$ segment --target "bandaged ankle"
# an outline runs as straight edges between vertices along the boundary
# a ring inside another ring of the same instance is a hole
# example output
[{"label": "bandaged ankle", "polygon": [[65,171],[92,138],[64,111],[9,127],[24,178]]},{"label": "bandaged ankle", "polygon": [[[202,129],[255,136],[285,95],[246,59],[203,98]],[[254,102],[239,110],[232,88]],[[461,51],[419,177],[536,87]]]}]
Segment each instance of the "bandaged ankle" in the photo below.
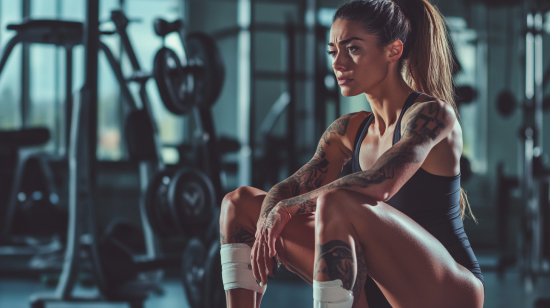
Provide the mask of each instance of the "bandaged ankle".
[{"label": "bandaged ankle", "polygon": [[342,280],[338,279],[336,280],[323,282],[314,280],[313,283],[313,288],[314,308],[352,308],[354,298],[352,292],[343,288]]},{"label": "bandaged ankle", "polygon": [[265,293],[266,285],[262,287],[258,285],[253,275],[251,263],[251,249],[248,245],[240,243],[228,244],[221,245],[220,254],[221,254],[222,274],[222,278],[224,285],[224,290],[240,288],[251,290],[260,293]]}]

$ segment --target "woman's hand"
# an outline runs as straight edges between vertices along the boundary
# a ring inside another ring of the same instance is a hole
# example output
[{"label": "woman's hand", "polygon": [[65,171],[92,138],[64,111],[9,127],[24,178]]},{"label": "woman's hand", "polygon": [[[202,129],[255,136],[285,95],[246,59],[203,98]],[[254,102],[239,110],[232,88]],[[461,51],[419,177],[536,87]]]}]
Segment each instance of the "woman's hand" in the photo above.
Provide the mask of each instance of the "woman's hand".
[{"label": "woman's hand", "polygon": [[251,261],[253,273],[257,281],[261,285],[265,285],[267,282],[267,277],[273,277],[274,273],[279,262],[278,261],[275,245],[276,240],[291,217],[284,207],[281,207],[279,203],[271,211],[265,219],[259,219],[256,232],[256,239],[252,249]]}]

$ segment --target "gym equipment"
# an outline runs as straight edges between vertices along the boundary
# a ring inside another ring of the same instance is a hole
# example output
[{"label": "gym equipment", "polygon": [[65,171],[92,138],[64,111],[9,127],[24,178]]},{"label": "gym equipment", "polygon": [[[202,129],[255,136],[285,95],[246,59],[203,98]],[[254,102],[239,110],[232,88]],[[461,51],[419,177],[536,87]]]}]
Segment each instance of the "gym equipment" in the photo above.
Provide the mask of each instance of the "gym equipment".
[{"label": "gym equipment", "polygon": [[163,47],[156,54],[154,62],[154,73],[155,80],[159,89],[159,93],[168,110],[176,114],[183,114],[189,112],[194,105],[192,95],[194,88],[193,82],[186,82],[188,77],[192,77],[183,73],[182,65],[177,55],[170,49]]},{"label": "gym equipment", "polygon": [[[98,4],[93,1],[88,1],[86,25],[82,27],[85,39],[86,55],[86,82],[73,106],[69,152],[70,177],[69,198],[69,227],[65,263],[57,288],[56,294],[43,296],[37,295],[31,298],[31,307],[44,307],[46,302],[104,301],[127,302],[133,307],[141,307],[150,292],[158,289],[159,274],[155,270],[180,264],[180,258],[163,258],[156,256],[159,250],[156,246],[153,231],[163,236],[172,236],[190,233],[200,233],[202,239],[208,243],[217,235],[212,224],[215,204],[221,199],[220,165],[210,107],[219,94],[223,80],[223,64],[213,41],[201,33],[184,36],[180,22],[170,23],[156,22],[158,33],[165,35],[172,31],[179,30],[183,45],[190,44],[187,61],[180,66],[174,53],[163,47],[156,58],[154,75],[142,72],[126,31],[129,21],[122,11],[111,11],[111,20],[115,25],[117,31],[100,33],[95,26],[87,26],[97,24]],[[93,120],[97,115],[95,104],[97,92],[97,50],[103,51],[120,85],[123,99],[131,111],[124,126],[130,157],[139,161],[142,193],[140,208],[143,230],[146,257],[136,260],[135,251],[115,231],[125,230],[137,236],[139,231],[121,223],[115,223],[98,242],[96,234],[92,192],[95,145],[87,142],[94,139]],[[150,77],[155,77],[165,105],[172,109],[179,108],[177,113],[192,112],[200,126],[197,147],[201,160],[197,165],[202,166],[201,171],[193,169],[168,170],[160,157],[161,146],[145,84]],[[74,298],[71,293],[78,276],[81,251],[87,252],[93,273],[101,294],[99,298]],[[99,34],[109,35],[118,34],[133,70],[131,77],[125,79],[120,66],[120,60],[116,59],[108,47],[99,40]],[[140,86],[139,94],[140,104],[136,103],[127,86],[132,81]],[[189,99],[182,101],[178,99],[181,88],[193,90]],[[79,28],[78,24],[56,23],[61,30],[64,26]]]},{"label": "gym equipment", "polygon": [[189,231],[204,229],[200,227],[209,225],[212,220],[216,199],[214,188],[207,176],[203,173],[197,170],[184,168],[177,171],[172,180],[168,192],[169,197],[168,202],[174,214],[172,217],[180,221],[183,228]]},{"label": "gym equipment", "polygon": [[504,275],[504,271],[515,262],[515,258],[508,255],[507,251],[508,249],[508,229],[511,193],[511,190],[517,188],[519,184],[517,177],[506,176],[504,173],[504,162],[499,162],[497,169],[497,197],[496,201],[497,209],[497,224],[499,248],[499,259],[497,267],[497,272],[500,278]]},{"label": "gym equipment", "polygon": [[205,246],[202,241],[195,237],[189,240],[182,257],[182,268],[183,285],[190,304],[192,308],[226,308],[226,302],[225,293],[221,274],[221,267],[220,246],[219,241],[213,241],[210,246]]},{"label": "gym equipment", "polygon": [[167,109],[176,114],[184,114],[189,112],[196,106],[207,108],[212,106],[221,92],[225,75],[225,69],[217,45],[211,37],[203,33],[192,33],[184,37],[183,22],[179,21],[170,23],[158,18],[155,22],[155,32],[163,38],[171,32],[179,32],[184,47],[186,58],[183,65],[174,51],[166,47],[161,48],[155,56],[153,76],[156,82],[162,99]]},{"label": "gym equipment", "polygon": [[8,229],[11,225],[11,234],[28,235],[39,237],[44,236],[63,235],[67,228],[66,210],[59,207],[59,195],[56,188],[53,173],[50,167],[46,156],[39,153],[31,154],[26,160],[20,160],[20,168],[16,168],[22,173],[20,179],[12,189],[12,196],[16,194],[16,198],[11,197],[9,206],[16,210],[6,226]]},{"label": "gym equipment", "polygon": [[195,65],[201,68],[194,76],[195,100],[195,104],[201,107],[211,107],[220,95],[224,81],[225,75],[225,70],[220,53],[214,40],[209,36],[203,33],[197,32],[189,34],[186,38],[186,50],[189,54],[187,61],[189,66]]},{"label": "gym equipment", "polygon": [[[524,97],[521,103],[522,121],[519,132],[520,138],[520,170],[518,179],[504,176],[502,164],[498,166],[499,188],[499,194],[498,203],[500,207],[498,221],[500,249],[501,256],[498,268],[500,273],[515,260],[511,257],[506,255],[506,228],[508,217],[509,199],[508,190],[516,186],[520,189],[522,205],[521,228],[518,261],[525,289],[532,290],[537,277],[548,272],[543,265],[550,260],[547,241],[550,239],[548,210],[550,206],[548,200],[548,188],[550,180],[550,170],[544,165],[543,140],[544,83],[543,64],[543,27],[544,11],[550,9],[548,3],[532,0],[524,2],[525,30],[523,32],[525,45],[523,58],[525,62],[525,89]],[[502,91],[497,101],[497,108],[503,116],[509,116],[514,110],[516,105],[514,96],[509,91]],[[538,307],[550,307],[547,300],[541,299],[534,305]]]},{"label": "gym equipment", "polygon": [[155,133],[147,110],[141,109],[143,110],[133,110],[127,115],[124,130],[125,137],[128,153],[130,158],[137,161],[146,161],[155,160],[158,154],[156,150],[156,141],[154,137]]},{"label": "gym equipment", "polygon": [[[549,242],[550,238],[550,204],[548,197],[550,182],[550,169],[546,166],[544,161],[546,156],[543,152],[543,113],[545,109],[543,93],[550,77],[550,71],[543,73],[543,29],[544,13],[550,9],[548,1],[529,0],[524,2],[525,27],[523,32],[525,46],[522,57],[525,61],[525,89],[524,96],[521,102],[522,122],[519,130],[520,142],[520,172],[517,178],[505,176],[503,172],[503,165],[499,164],[497,171],[498,179],[498,218],[497,223],[499,234],[500,258],[497,270],[501,276],[505,268],[517,262],[519,266],[525,289],[529,292],[533,287],[539,275],[548,274],[548,269],[546,265],[550,260]],[[510,199],[509,190],[515,187],[519,188],[522,209],[518,257],[506,255],[507,247],[506,243],[507,235],[506,229],[509,215]],[[504,117],[512,114],[516,108],[516,100],[513,94],[507,89],[499,94],[497,101],[497,109]],[[550,299],[540,299],[535,302],[535,307],[550,307]],[[508,81],[511,74],[507,72]]]},{"label": "gym equipment", "polygon": [[0,155],[2,155],[2,166],[1,170],[4,189],[0,190],[0,205],[2,208],[2,217],[4,217],[4,223],[1,230],[0,238],[4,240],[9,236],[11,229],[13,216],[16,210],[17,195],[20,190],[20,183],[22,179],[23,169],[26,161],[31,154],[35,152],[24,151],[23,147],[39,145],[46,143],[50,137],[50,133],[48,129],[42,128],[37,128],[33,129],[27,129],[16,131],[0,131]]},{"label": "gym equipment", "polygon": [[[47,302],[85,302],[112,301],[129,303],[133,307],[142,307],[144,302],[150,291],[158,289],[159,275],[119,275],[132,278],[117,280],[110,275],[112,268],[102,262],[110,252],[115,253],[116,249],[106,251],[100,247],[96,234],[92,191],[94,175],[93,163],[95,159],[95,143],[88,140],[96,140],[96,135],[94,121],[97,117],[97,74],[98,70],[97,55],[99,50],[103,51],[120,84],[123,101],[128,104],[130,111],[144,110],[150,114],[151,110],[145,87],[146,78],[135,78],[142,73],[125,31],[128,21],[120,11],[113,11],[111,16],[134,71],[133,78],[124,79],[119,62],[113,55],[109,48],[98,39],[100,35],[111,35],[116,32],[98,32],[98,1],[87,1],[87,15],[85,24],[59,21],[42,21],[38,23],[27,20],[21,28],[32,37],[31,33],[41,33],[48,38],[49,32],[42,33],[42,25],[54,25],[60,33],[72,35],[57,35],[54,43],[59,46],[70,46],[85,44],[85,85],[77,95],[72,110],[72,119],[70,123],[69,154],[69,222],[67,244],[62,271],[55,294],[33,295],[30,300],[32,307],[44,307]],[[84,251],[87,255],[101,296],[85,297],[74,297],[72,292],[79,275],[81,258]],[[142,138],[151,138],[155,151],[149,161],[141,161],[140,166],[140,175],[142,186],[146,187],[151,172],[164,166],[160,157],[160,145],[154,124],[150,121],[150,127],[146,130],[154,133]],[[141,202],[141,214],[147,256],[154,260],[156,251],[154,240]],[[139,95],[143,108],[139,108],[129,90],[126,82],[137,82],[141,86]],[[120,253],[109,260],[129,256]],[[10,42],[8,48],[14,48],[10,44],[21,35],[17,34]],[[150,270],[150,265],[160,265],[154,263],[147,263],[146,270]],[[2,59],[6,59],[9,52],[5,52]],[[51,44],[51,39],[42,41]],[[143,267],[130,268],[132,271]],[[125,249],[118,249],[119,253]]]},{"label": "gym equipment", "polygon": [[143,233],[140,228],[127,221],[120,219],[114,219],[108,226],[98,245],[98,251],[101,264],[103,267],[103,274],[107,288],[107,297],[117,299],[119,296],[122,301],[125,298],[120,295],[129,292],[136,292],[127,288],[131,287],[140,287],[140,284],[128,284],[128,282],[145,281],[146,291],[150,291],[147,281],[156,280],[157,272],[150,272],[161,268],[180,267],[180,260],[179,256],[164,257],[158,257],[154,259],[135,259],[139,252],[145,251]]},{"label": "gym equipment", "polygon": [[[500,114],[506,117],[511,115],[517,107],[517,103],[516,99],[514,95],[510,90],[512,86],[512,67],[511,63],[513,63],[512,52],[515,46],[512,45],[513,41],[507,36],[505,40],[506,48],[506,55],[505,60],[508,65],[506,65],[505,74],[505,84],[506,88],[502,90],[499,94],[497,98],[497,109]],[[513,33],[513,26],[510,22],[507,27],[507,33]],[[512,18],[511,9],[506,8],[506,18]]]},{"label": "gym equipment", "polygon": [[213,186],[208,177],[202,172],[195,169],[183,168],[175,172],[173,171],[163,171],[157,174],[147,189],[145,205],[148,217],[151,222],[151,226],[157,235],[164,237],[170,237],[180,235],[197,235],[204,234],[211,222],[214,215],[216,196]]},{"label": "gym equipment", "polygon": [[[186,56],[180,72],[176,72],[170,67],[178,67],[179,59],[173,58],[177,54],[164,46],[155,55],[153,76],[157,82],[159,90],[165,106],[168,110],[176,114],[190,113],[197,124],[197,129],[194,133],[195,138],[191,147],[196,154],[196,166],[205,173],[212,183],[216,194],[216,199],[220,201],[223,196],[220,175],[221,170],[220,153],[222,146],[231,143],[233,147],[232,151],[238,150],[241,146],[234,140],[225,137],[225,144],[221,144],[216,136],[212,114],[210,109],[220,94],[225,76],[225,69],[218,49],[213,39],[203,33],[197,32],[186,35],[183,28],[183,21],[176,21],[170,23],[159,18],[155,22],[155,32],[162,38],[173,32],[177,32],[184,48]],[[158,74],[161,70],[176,75],[175,79],[170,80],[165,77],[160,78]],[[172,100],[179,94],[184,95],[185,100]],[[184,94],[190,89],[194,89],[191,96]],[[167,59],[163,62],[157,59]],[[174,92],[177,88],[181,92]],[[182,74],[186,76],[183,80]],[[174,87],[169,87],[170,83]]]},{"label": "gym equipment", "polygon": [[191,238],[186,247],[182,259],[182,268],[183,285],[189,302],[192,308],[201,308],[204,295],[205,271],[204,265],[207,253],[205,245],[197,238]]},{"label": "gym equipment", "polygon": [[[143,275],[143,272],[169,266],[174,262],[155,257],[157,250],[147,215],[151,213],[151,209],[145,209],[145,197],[152,175],[166,170],[161,159],[160,151],[161,147],[144,83],[151,77],[155,77],[166,106],[177,106],[177,114],[182,114],[182,105],[197,118],[196,122],[201,125],[196,143],[201,171],[192,169],[174,171],[170,175],[172,180],[160,189],[164,189],[165,199],[156,200],[152,218],[163,216],[162,220],[151,219],[155,230],[172,220],[172,226],[180,232],[173,233],[166,232],[167,236],[190,233],[200,233],[207,241],[217,235],[210,226],[214,212],[214,204],[221,200],[220,164],[212,117],[209,109],[219,95],[223,82],[224,70],[221,58],[213,40],[204,34],[197,33],[183,36],[181,20],[170,24],[160,22],[158,34],[165,35],[176,30],[180,32],[186,51],[187,60],[179,67],[174,54],[162,49],[155,66],[155,74],[142,73],[126,31],[129,21],[121,11],[113,11],[110,16],[116,27],[116,32],[99,32],[97,26],[98,3],[87,1],[87,23],[46,20],[28,20],[19,25],[10,25],[9,29],[17,31],[4,50],[0,62],[0,72],[14,47],[19,42],[30,43],[51,44],[64,47],[67,52],[67,110],[74,120],[70,121],[69,162],[69,222],[66,254],[62,272],[55,295],[36,295],[31,298],[31,306],[42,307],[48,302],[91,302],[101,300],[126,302],[135,307],[140,307],[150,291],[156,289],[159,275]],[[96,146],[87,140],[96,140],[93,122],[98,113],[95,104],[97,93],[97,53],[100,49],[104,53],[121,87],[121,94],[130,111],[125,129],[130,157],[140,162],[140,175],[144,197],[140,204],[144,229],[145,249],[148,257],[138,262],[132,259],[132,250],[127,247],[124,242],[108,233],[101,242],[96,239],[92,192],[94,173],[92,165]],[[98,298],[75,298],[71,293],[77,280],[81,254],[85,251],[88,256],[95,278],[102,295]],[[72,48],[82,44],[86,47],[86,85],[77,95],[77,100],[72,104],[71,84]],[[125,78],[120,67],[120,61],[116,59],[108,47],[99,40],[100,35],[115,35],[119,35],[133,70],[132,76]],[[165,95],[162,85],[168,91],[182,88],[193,89],[184,101]],[[127,86],[131,81],[140,84],[139,98],[142,104],[136,103]],[[4,135],[5,142],[36,143],[24,135],[18,136],[20,140],[14,141],[12,135]],[[178,213],[175,217],[166,213]]]},{"label": "gym equipment", "polygon": [[220,245],[219,241],[214,241],[210,247],[209,251],[208,251],[205,263],[205,286],[204,307],[215,308],[223,308],[227,307],[225,293],[221,273],[222,269],[221,266]]},{"label": "gym equipment", "polygon": [[477,93],[476,89],[475,89],[470,86],[458,86],[460,87],[455,87],[455,95],[457,98],[456,103],[458,107],[462,104],[467,104],[472,102],[476,99],[477,95]]},{"label": "gym equipment", "polygon": [[505,117],[509,116],[515,111],[517,104],[515,96],[508,90],[506,89],[499,93],[499,94],[497,98],[497,109],[501,115],[505,116]]},{"label": "gym equipment", "polygon": [[541,178],[536,178],[534,166],[534,159],[542,155],[543,146],[542,141],[543,126],[542,115],[543,90],[542,85],[542,70],[542,25],[543,18],[541,12],[534,13],[530,12],[525,14],[527,28],[525,33],[526,53],[525,77],[527,81],[525,89],[525,98],[522,105],[523,117],[523,124],[520,130],[520,136],[522,140],[521,159],[523,163],[521,167],[519,184],[524,202],[522,229],[521,256],[520,261],[526,289],[530,289],[534,282],[535,277],[539,272],[542,259],[540,248],[542,243],[541,230],[540,201],[542,197],[540,193]]},{"label": "gym equipment", "polygon": [[[41,255],[56,253],[63,249],[63,245],[59,240],[59,236],[63,235],[64,231],[62,227],[66,222],[66,210],[60,206],[58,194],[50,167],[50,162],[61,158],[51,156],[28,147],[42,145],[50,139],[50,131],[45,128],[29,128],[15,131],[0,131],[0,188],[0,215],[2,222],[0,232],[0,256],[16,257],[22,266],[32,258]],[[10,264],[10,268],[16,267],[20,264]]]},{"label": "gym equipment", "polygon": [[0,146],[5,147],[13,147],[17,148],[21,147],[41,145],[49,141],[50,137],[50,131],[46,128],[28,128],[24,129],[15,131],[0,131]]}]

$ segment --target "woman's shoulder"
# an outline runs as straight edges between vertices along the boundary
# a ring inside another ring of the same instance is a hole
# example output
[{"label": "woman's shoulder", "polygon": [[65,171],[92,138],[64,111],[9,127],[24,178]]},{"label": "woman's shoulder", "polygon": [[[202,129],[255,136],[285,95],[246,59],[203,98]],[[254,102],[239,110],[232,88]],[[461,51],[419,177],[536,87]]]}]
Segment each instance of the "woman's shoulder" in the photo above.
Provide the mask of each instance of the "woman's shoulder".
[{"label": "woman's shoulder", "polygon": [[362,123],[365,118],[372,114],[372,112],[364,111],[355,112],[346,114],[342,116],[337,119],[329,126],[328,130],[333,131],[337,131],[339,135],[343,136],[347,134],[353,126],[358,127]]},{"label": "woman's shoulder", "polygon": [[447,118],[447,121],[455,122],[457,118],[457,114],[456,109],[452,104],[440,98],[426,94],[422,94],[412,106],[405,111],[404,118],[406,118],[411,115],[419,113],[428,113],[425,115],[433,116],[436,118]]},{"label": "woman's shoulder", "polygon": [[339,118],[329,127],[328,131],[335,132],[339,135],[345,147],[348,148],[352,146],[355,139],[357,133],[361,125],[366,118],[372,114],[372,112],[364,111],[360,111],[358,112],[350,113],[342,116]]}]

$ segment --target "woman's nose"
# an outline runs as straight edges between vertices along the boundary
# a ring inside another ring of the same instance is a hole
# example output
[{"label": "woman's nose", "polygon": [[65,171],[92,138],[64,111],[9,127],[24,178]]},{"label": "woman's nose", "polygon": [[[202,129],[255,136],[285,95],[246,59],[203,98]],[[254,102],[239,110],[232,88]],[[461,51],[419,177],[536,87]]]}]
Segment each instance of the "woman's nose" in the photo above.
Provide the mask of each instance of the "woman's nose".
[{"label": "woman's nose", "polygon": [[346,67],[345,65],[345,61],[344,57],[339,54],[341,53],[338,53],[333,60],[332,66],[335,71],[344,71]]}]

